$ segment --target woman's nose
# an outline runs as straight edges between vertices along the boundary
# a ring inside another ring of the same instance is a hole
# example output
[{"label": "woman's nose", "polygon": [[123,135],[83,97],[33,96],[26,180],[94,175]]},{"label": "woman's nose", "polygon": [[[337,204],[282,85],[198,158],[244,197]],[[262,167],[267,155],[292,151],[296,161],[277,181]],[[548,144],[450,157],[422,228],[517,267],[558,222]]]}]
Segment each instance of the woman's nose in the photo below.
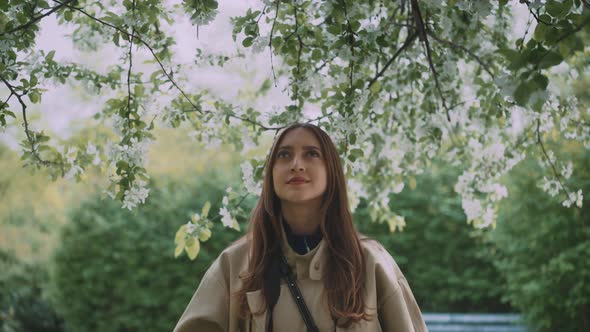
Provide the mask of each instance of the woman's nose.
[{"label": "woman's nose", "polygon": [[291,166],[291,170],[293,171],[297,169],[300,170],[304,170],[304,166],[300,158],[295,157],[297,158],[294,158],[292,163]]}]

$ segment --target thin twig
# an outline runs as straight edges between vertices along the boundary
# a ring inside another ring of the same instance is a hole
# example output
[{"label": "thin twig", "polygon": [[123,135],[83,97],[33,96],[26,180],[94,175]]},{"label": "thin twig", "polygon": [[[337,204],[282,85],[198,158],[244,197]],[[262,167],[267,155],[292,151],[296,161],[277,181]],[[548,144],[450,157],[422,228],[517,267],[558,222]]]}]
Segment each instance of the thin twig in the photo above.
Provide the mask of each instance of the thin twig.
[{"label": "thin twig", "polygon": [[265,11],[267,7],[266,5],[265,5],[261,12],[261,13],[257,19],[256,22],[258,24],[261,18],[261,17],[265,15]]},{"label": "thin twig", "polygon": [[281,127],[267,127],[260,123],[253,120],[247,119],[249,118],[244,118],[240,116],[234,115],[229,115],[229,117],[230,117],[241,120],[242,121],[247,122],[260,127],[264,130],[275,130],[283,128]]},{"label": "thin twig", "polygon": [[[301,37],[298,32],[299,26],[297,15],[298,13],[296,4],[292,4],[294,10],[295,26],[295,30],[298,42],[299,48],[298,47],[297,62],[297,77],[296,84],[294,84],[294,94],[295,100],[299,100],[299,84],[301,80],[300,73],[301,53],[302,55],[303,43]],[[300,105],[299,106],[301,107],[301,103],[299,103]]]},{"label": "thin twig", "polygon": [[[129,47],[129,63],[127,81],[128,96],[127,105],[127,111],[126,116],[128,120],[130,119],[131,109],[131,84],[132,58],[133,39],[135,32],[135,25],[133,25],[131,35],[129,39],[130,44]],[[133,0],[133,8],[132,6],[133,14],[133,18],[135,21],[135,0]]]},{"label": "thin twig", "polygon": [[279,11],[279,7],[281,0],[277,0],[276,3],[276,7],[275,11],[276,11],[270,33],[269,46],[270,52],[271,70],[273,75],[273,79],[275,87],[277,87],[277,80],[274,67],[273,58],[272,42],[275,25],[278,17]]},{"label": "thin twig", "polygon": [[532,21],[530,18],[531,16],[529,15],[526,26],[524,34],[522,38],[522,41],[519,46],[518,50],[521,51],[524,44],[524,41],[529,31]]},{"label": "thin twig", "polygon": [[448,40],[445,40],[439,37],[430,31],[427,31],[427,34],[440,43],[445,44],[454,48],[460,49],[467,53],[477,61],[482,67],[491,77],[493,80],[494,76],[494,75],[487,64],[480,58],[477,55],[467,48],[463,46]]},{"label": "thin twig", "polygon": [[354,41],[355,43],[354,35],[354,31],[352,31],[352,29],[349,18],[348,17],[347,9],[345,0],[341,0],[343,6],[345,17],[347,24],[347,32],[349,37],[349,41],[351,54],[351,58],[349,61],[349,82],[350,88],[349,96],[352,97],[353,91],[353,83],[354,61]]},{"label": "thin twig", "polygon": [[44,18],[50,15],[64,6],[65,6],[71,2],[75,1],[73,0],[64,0],[64,2],[59,5],[54,7],[50,10],[40,16],[34,17],[29,21],[28,22],[14,28],[10,30],[0,33],[0,36],[4,36],[6,34],[10,34],[16,31],[23,29],[25,29]]},{"label": "thin twig", "polygon": [[3,107],[8,104],[9,101],[14,94],[11,90],[11,92],[10,95],[8,97],[2,104],[0,107]]},{"label": "thin twig", "polygon": [[451,119],[450,118],[449,110],[446,104],[446,100],[442,92],[438,78],[438,74],[435,67],[433,63],[431,51],[428,39],[427,28],[424,23],[417,0],[412,0],[412,7],[417,28],[420,35],[420,38],[424,43],[426,49],[426,53],[430,69],[432,73],[435,82],[435,86],[438,92],[442,102],[443,107],[446,113],[447,119],[450,123]]},{"label": "thin twig", "polygon": [[[7,86],[10,91],[12,95],[16,96],[21,106],[22,114],[24,123],[25,131],[26,136],[31,148],[31,151],[36,160],[40,163],[45,166],[54,165],[61,165],[57,163],[45,160],[40,157],[36,148],[35,143],[32,137],[27,118],[26,109],[27,107],[22,98],[23,95],[17,93],[14,87],[6,80],[0,76],[0,80]],[[65,173],[62,165],[61,167],[62,175]]]},{"label": "thin twig", "polygon": [[383,75],[388,68],[402,52],[405,49],[411,45],[414,40],[417,36],[417,32],[413,32],[413,33],[408,35],[404,43],[394,54],[375,76],[370,80],[368,86],[367,84],[367,89],[370,89],[373,84]]}]

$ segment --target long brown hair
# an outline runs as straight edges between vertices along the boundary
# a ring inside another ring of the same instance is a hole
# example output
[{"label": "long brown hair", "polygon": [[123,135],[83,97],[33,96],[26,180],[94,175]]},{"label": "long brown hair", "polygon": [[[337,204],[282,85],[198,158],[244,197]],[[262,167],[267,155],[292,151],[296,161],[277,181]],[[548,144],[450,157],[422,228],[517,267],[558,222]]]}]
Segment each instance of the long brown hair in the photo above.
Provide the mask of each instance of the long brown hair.
[{"label": "long brown hair", "polygon": [[[321,220],[320,229],[327,246],[328,258],[324,276],[324,285],[331,315],[346,327],[362,319],[369,320],[371,315],[365,312],[365,303],[363,295],[365,278],[364,261],[359,235],[353,224],[353,219],[348,206],[348,197],[343,169],[337,149],[329,136],[320,128],[312,124],[295,123],[287,127],[276,137],[265,164],[262,192],[256,206],[251,214],[249,230],[247,236],[251,246],[249,261],[248,272],[243,279],[243,288],[234,294],[237,298],[239,305],[239,317],[244,320],[251,314],[247,302],[246,293],[261,289],[265,299],[270,290],[268,284],[264,280],[281,246],[280,199],[274,190],[272,172],[276,157],[276,152],[284,135],[291,130],[297,128],[306,128],[314,134],[318,140],[326,163],[327,175],[327,187],[320,210]],[[264,308],[252,315],[262,313]]]}]

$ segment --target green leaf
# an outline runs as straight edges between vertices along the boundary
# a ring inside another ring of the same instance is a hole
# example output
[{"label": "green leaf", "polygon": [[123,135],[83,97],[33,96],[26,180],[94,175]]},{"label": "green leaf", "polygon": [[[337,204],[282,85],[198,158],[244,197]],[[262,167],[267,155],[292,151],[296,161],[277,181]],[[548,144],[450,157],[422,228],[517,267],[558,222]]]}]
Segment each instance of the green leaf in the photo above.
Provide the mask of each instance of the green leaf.
[{"label": "green leaf", "polygon": [[547,77],[546,76],[539,73],[538,73],[533,77],[532,81],[538,86],[540,90],[545,90],[547,87],[549,82]]},{"label": "green leaf", "polygon": [[238,223],[236,218],[232,218],[232,223],[231,228],[237,231],[240,231],[240,228],[239,223]]},{"label": "green leaf", "polygon": [[184,242],[184,240],[187,234],[188,234],[186,228],[186,224],[183,224],[178,230],[175,236],[175,243],[178,244],[181,242]]},{"label": "green leaf", "polygon": [[185,249],[190,259],[193,260],[196,258],[200,250],[200,242],[193,237],[191,237],[185,241]]},{"label": "green leaf", "polygon": [[321,60],[322,56],[322,53],[320,49],[317,48],[312,51],[312,55],[311,56],[313,60],[317,61]]},{"label": "green leaf", "polygon": [[64,12],[64,19],[69,22],[73,19],[73,12],[70,10],[68,10]]},{"label": "green leaf", "polygon": [[200,241],[203,242],[207,241],[211,236],[211,230],[207,228],[202,228],[198,235]]},{"label": "green leaf", "polygon": [[37,135],[36,141],[40,143],[47,142],[50,140],[50,137],[45,135],[39,135],[38,137]]},{"label": "green leaf", "polygon": [[573,4],[573,0],[558,1],[554,0],[550,0],[546,2],[545,8],[547,13],[552,16],[555,17],[559,18],[563,18],[569,13],[571,8]]},{"label": "green leaf", "polygon": [[521,82],[516,89],[514,93],[514,99],[517,104],[521,106],[525,106],[529,99],[530,95],[532,92],[528,83],[529,82]]},{"label": "green leaf", "polygon": [[182,253],[185,246],[184,242],[178,244],[175,249],[174,256],[176,258]]},{"label": "green leaf", "polygon": [[208,200],[204,205],[202,209],[201,216],[202,219],[206,219],[211,206],[211,204]]},{"label": "green leaf", "polygon": [[51,51],[47,54],[45,58],[47,62],[49,62],[53,61],[54,56],[56,51],[54,50]]},{"label": "green leaf", "polygon": [[120,40],[120,36],[119,32],[115,32],[113,36],[113,41],[116,46],[120,46],[119,42]]},{"label": "green leaf", "polygon": [[31,102],[35,104],[39,102],[40,100],[40,95],[39,93],[35,91],[31,91],[28,95],[29,98]]},{"label": "green leaf", "polygon": [[369,89],[372,93],[376,94],[377,93],[381,90],[381,83],[379,81],[375,81],[370,87]]},{"label": "green leaf", "polygon": [[544,55],[541,59],[538,66],[542,69],[547,68],[558,65],[563,61],[563,57],[558,53],[553,51],[550,51]]},{"label": "green leaf", "polygon": [[546,25],[542,23],[538,23],[536,27],[533,35],[536,40],[542,42],[540,41],[544,41],[546,33],[549,29],[550,28]]},{"label": "green leaf", "polygon": [[245,47],[249,47],[253,44],[254,38],[252,37],[247,37],[242,41],[242,45]]}]

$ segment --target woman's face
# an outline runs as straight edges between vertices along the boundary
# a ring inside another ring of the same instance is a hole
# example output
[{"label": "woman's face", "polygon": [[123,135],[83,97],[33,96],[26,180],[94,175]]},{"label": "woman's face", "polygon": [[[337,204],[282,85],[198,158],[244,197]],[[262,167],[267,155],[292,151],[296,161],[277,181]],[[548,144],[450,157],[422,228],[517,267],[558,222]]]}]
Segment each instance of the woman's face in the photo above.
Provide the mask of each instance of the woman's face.
[{"label": "woman's face", "polygon": [[[327,172],[326,168],[325,157],[322,153],[319,141],[311,131],[305,128],[295,128],[285,134],[276,152],[275,162],[272,169],[273,181],[274,190],[281,200],[295,203],[308,201],[321,198],[327,187]],[[303,178],[304,182],[288,182],[297,177]]]}]

